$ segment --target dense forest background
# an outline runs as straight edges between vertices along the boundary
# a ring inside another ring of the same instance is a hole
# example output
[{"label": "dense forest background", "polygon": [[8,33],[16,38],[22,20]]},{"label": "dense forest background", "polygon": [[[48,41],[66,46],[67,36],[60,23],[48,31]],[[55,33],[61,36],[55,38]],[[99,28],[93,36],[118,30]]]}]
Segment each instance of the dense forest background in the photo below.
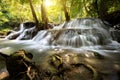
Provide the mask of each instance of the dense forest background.
[{"label": "dense forest background", "polygon": [[[20,23],[27,21],[32,21],[36,23],[36,26],[39,26],[39,22],[40,23],[48,24],[49,22],[59,24],[65,21],[68,21],[75,18],[89,18],[87,17],[92,18],[90,17],[96,18],[100,18],[107,21],[112,24],[114,25],[119,23],[120,21],[120,0],[0,0],[0,30],[3,31],[7,31],[14,28],[19,27]],[[43,27],[46,27],[45,29],[48,27],[45,26]],[[40,27],[39,29],[41,29]]]}]

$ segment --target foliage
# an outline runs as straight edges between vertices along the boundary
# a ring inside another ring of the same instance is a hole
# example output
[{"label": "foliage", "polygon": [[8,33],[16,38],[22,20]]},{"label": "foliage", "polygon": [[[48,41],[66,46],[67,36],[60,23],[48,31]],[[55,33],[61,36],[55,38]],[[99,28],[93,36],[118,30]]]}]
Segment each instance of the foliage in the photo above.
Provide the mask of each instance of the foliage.
[{"label": "foliage", "polygon": [[[69,12],[71,19],[76,18],[93,17],[98,17],[105,14],[108,14],[115,11],[120,10],[120,1],[118,0],[113,0],[115,1],[111,0],[66,0],[67,2],[66,1],[67,5],[66,3],[67,11]],[[19,23],[26,21],[33,21],[33,19],[29,3],[29,0],[0,0],[0,26],[4,27],[7,26],[15,27],[15,26],[17,27]],[[62,0],[44,0],[46,1],[45,5],[47,10],[47,14],[49,22],[53,22],[60,23],[66,20],[65,19],[65,18],[62,6],[60,2]],[[39,20],[40,22],[41,20],[41,11],[40,11],[42,0],[31,0],[38,18]],[[7,25],[3,25],[5,24],[7,23]]]}]

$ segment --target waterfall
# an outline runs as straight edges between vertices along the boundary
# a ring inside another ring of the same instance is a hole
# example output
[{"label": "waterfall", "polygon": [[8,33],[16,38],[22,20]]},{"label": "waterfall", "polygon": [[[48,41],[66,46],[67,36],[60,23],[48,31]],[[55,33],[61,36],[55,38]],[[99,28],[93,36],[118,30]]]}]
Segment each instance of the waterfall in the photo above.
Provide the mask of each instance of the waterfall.
[{"label": "waterfall", "polygon": [[32,39],[32,34],[34,31],[35,27],[35,23],[31,22],[22,22],[24,23],[20,24],[20,28],[19,31],[15,31],[7,36],[6,35],[5,40],[11,40],[12,39],[20,40],[24,39],[22,40],[28,39]]},{"label": "waterfall", "polygon": [[32,34],[35,28],[36,27],[31,27],[33,28],[25,29],[16,39],[16,40],[27,39],[32,39]]},{"label": "waterfall", "polygon": [[44,30],[39,32],[33,39],[35,41],[39,42],[40,44],[60,46],[70,46],[74,47],[89,46],[100,45],[104,45],[111,42],[111,37],[109,31],[109,27],[104,24],[102,20],[98,19],[87,18],[85,19],[78,19],[72,20],[68,22],[66,22],[58,26],[56,26],[52,29],[50,30]]},{"label": "waterfall", "polygon": [[12,33],[6,37],[5,36],[5,40],[10,39],[15,39],[17,37],[23,32],[25,28],[24,29],[24,24],[20,24],[20,30],[18,31],[16,31]]},{"label": "waterfall", "polygon": [[51,35],[48,31],[44,30],[39,32],[38,33],[32,40],[38,42],[40,44],[44,45],[48,45],[52,42],[50,42],[51,38],[50,40],[51,36]]}]

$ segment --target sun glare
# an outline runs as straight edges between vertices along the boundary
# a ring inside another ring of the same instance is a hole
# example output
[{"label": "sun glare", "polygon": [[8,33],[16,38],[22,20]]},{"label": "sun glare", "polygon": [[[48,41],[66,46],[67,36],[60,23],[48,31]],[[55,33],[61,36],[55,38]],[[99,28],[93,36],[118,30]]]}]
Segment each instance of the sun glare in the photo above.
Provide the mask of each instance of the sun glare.
[{"label": "sun glare", "polygon": [[48,7],[52,5],[54,4],[50,1],[52,0],[45,0],[45,5]]}]

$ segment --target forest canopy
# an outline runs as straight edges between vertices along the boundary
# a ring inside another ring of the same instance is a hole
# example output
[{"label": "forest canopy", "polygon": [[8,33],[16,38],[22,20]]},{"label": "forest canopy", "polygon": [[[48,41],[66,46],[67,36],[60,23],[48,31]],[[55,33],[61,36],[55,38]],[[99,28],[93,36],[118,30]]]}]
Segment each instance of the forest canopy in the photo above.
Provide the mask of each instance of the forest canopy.
[{"label": "forest canopy", "polygon": [[[106,16],[110,14],[116,11],[120,12],[120,0],[0,0],[0,26],[4,28],[5,27],[18,27],[19,24],[26,21],[34,21],[34,16],[32,16],[32,10],[31,12],[30,1],[32,5],[38,20],[40,23],[42,20],[42,16],[44,17],[46,16],[46,18],[45,20],[49,21],[47,22],[62,23],[64,21],[65,21],[66,16],[68,16],[68,21],[69,19],[80,18],[92,17],[97,18],[106,19]],[[42,3],[44,6],[45,11],[46,12],[42,13],[41,8]],[[67,14],[63,13],[66,12],[67,12]],[[41,15],[44,14],[46,14],[45,15]]]}]

